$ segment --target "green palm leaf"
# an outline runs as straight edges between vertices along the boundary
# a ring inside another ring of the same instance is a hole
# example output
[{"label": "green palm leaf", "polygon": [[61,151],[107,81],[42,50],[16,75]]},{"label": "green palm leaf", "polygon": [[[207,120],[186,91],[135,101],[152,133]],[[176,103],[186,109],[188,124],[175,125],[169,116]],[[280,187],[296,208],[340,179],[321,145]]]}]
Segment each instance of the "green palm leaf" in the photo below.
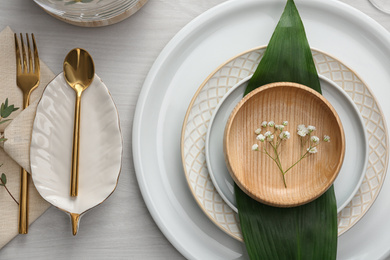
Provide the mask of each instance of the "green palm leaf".
[{"label": "green palm leaf", "polygon": [[[317,200],[299,207],[289,208],[278,208],[265,205],[254,200],[247,195],[236,185],[235,191],[241,227],[247,250],[251,259],[270,259],[274,260],[283,259],[336,259],[337,247],[337,206],[333,186]],[[303,24],[293,0],[287,0],[286,7],[272,36],[266,51],[246,89],[245,95],[256,88],[268,83],[285,81],[303,84],[321,93],[320,83],[311,52],[306,36]]]},{"label": "green palm leaf", "polygon": [[274,82],[296,82],[308,86],[321,93],[320,83],[311,52],[306,36],[303,24],[293,0],[288,0],[285,9],[273,34],[262,59],[247,87],[244,95],[262,85]]}]

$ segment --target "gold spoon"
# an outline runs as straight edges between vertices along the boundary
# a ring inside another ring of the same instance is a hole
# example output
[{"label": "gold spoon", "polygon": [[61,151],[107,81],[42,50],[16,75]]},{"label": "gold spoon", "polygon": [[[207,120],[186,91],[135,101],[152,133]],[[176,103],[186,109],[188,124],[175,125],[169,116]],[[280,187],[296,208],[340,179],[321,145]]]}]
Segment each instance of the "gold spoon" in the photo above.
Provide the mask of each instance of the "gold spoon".
[{"label": "gold spoon", "polygon": [[63,67],[64,75],[66,82],[75,90],[76,94],[74,125],[73,147],[72,158],[71,179],[70,196],[75,197],[78,195],[78,177],[79,155],[79,144],[80,114],[81,98],[83,91],[87,89],[93,81],[94,75],[94,64],[92,58],[88,52],[83,49],[77,48],[70,51],[66,57],[64,61]]}]

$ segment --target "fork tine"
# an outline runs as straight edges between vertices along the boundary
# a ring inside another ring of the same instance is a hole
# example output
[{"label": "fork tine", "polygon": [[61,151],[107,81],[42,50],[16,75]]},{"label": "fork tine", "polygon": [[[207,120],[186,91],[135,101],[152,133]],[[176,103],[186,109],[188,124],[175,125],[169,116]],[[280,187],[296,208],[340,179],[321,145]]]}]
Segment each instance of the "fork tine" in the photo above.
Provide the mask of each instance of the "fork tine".
[{"label": "fork tine", "polygon": [[25,48],[24,43],[23,37],[22,33],[20,33],[21,45],[23,60],[23,72],[26,73],[27,71],[27,60]]},{"label": "fork tine", "polygon": [[40,71],[40,63],[38,54],[38,50],[37,48],[35,38],[33,33],[32,35],[33,46],[34,52],[34,59],[35,75],[36,73],[39,77]]},{"label": "fork tine", "polygon": [[27,33],[26,34],[27,47],[28,53],[28,69],[31,74],[33,72],[33,68],[32,55],[30,46],[29,37]]},{"label": "fork tine", "polygon": [[20,50],[19,48],[18,39],[16,33],[14,34],[15,42],[15,46],[16,60],[17,74],[20,74],[22,69],[21,64]]}]

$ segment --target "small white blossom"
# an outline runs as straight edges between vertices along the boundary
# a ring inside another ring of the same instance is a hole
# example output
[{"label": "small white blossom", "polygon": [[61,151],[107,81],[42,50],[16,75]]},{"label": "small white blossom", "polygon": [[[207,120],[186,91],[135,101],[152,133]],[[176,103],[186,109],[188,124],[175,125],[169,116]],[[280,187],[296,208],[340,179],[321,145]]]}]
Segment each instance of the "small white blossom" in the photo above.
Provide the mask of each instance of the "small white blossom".
[{"label": "small white blossom", "polygon": [[299,136],[304,137],[307,135],[307,131],[305,130],[298,130],[298,132],[297,132]]},{"label": "small white blossom", "polygon": [[279,137],[283,140],[286,140],[290,138],[290,133],[288,131],[284,131],[282,132],[281,133]]},{"label": "small white blossom", "polygon": [[274,135],[271,135],[267,137],[267,141],[270,142],[272,142],[274,138]]},{"label": "small white blossom", "polygon": [[264,142],[265,140],[265,136],[261,134],[260,134],[255,138],[261,142]]},{"label": "small white blossom", "polygon": [[312,136],[311,139],[312,142],[316,144],[318,143],[320,139],[316,136]]},{"label": "small white blossom", "polygon": [[270,130],[269,132],[268,130],[264,135],[265,137],[269,137],[271,134]]},{"label": "small white blossom", "polygon": [[261,124],[261,126],[265,128],[266,126],[267,128],[267,123],[268,125],[267,121],[263,121]]},{"label": "small white blossom", "polygon": [[261,132],[261,128],[259,128],[255,130],[255,134],[259,135]]},{"label": "small white blossom", "polygon": [[253,152],[254,151],[258,151],[259,149],[257,148],[259,148],[258,144],[254,144],[252,147]]},{"label": "small white blossom", "polygon": [[326,135],[325,134],[323,140],[326,142],[330,142],[330,137]]},{"label": "small white blossom", "polygon": [[283,121],[282,125],[287,126],[288,125],[288,121]]},{"label": "small white blossom", "polygon": [[307,150],[308,152],[313,154],[316,153],[317,153],[317,148],[315,147],[311,147],[313,148],[308,148]]},{"label": "small white blossom", "polygon": [[297,131],[306,130],[307,129],[305,125],[302,124],[297,126]]},{"label": "small white blossom", "polygon": [[302,125],[298,125],[297,128],[297,132],[299,136],[304,137],[309,133],[309,132],[305,125],[301,124]]},{"label": "small white blossom", "polygon": [[316,130],[316,127],[314,126],[309,125],[307,128],[307,129],[309,132],[310,133]]},{"label": "small white blossom", "polygon": [[283,130],[285,126],[283,125],[275,125],[275,128],[281,131]]},{"label": "small white blossom", "polygon": [[270,121],[269,123],[268,121],[268,126],[272,127],[276,126],[275,125],[274,121]]}]

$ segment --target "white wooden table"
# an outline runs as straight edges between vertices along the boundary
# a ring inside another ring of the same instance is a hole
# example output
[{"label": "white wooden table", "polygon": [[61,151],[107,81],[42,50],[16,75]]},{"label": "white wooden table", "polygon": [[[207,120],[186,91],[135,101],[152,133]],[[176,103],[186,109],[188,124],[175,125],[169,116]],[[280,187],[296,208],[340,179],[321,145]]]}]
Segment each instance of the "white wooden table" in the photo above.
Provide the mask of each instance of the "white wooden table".
[{"label": "white wooden table", "polygon": [[[226,0],[151,0],[138,12],[125,21],[111,26],[99,28],[82,28],[69,25],[53,18],[47,14],[31,1],[21,0],[1,1],[0,12],[0,30],[9,25],[14,32],[34,32],[38,43],[40,57],[57,75],[62,69],[62,62],[68,51],[75,47],[86,48],[94,58],[97,73],[107,85],[118,107],[124,141],[124,157],[121,176],[117,189],[107,201],[84,216],[81,221],[79,235],[72,237],[68,216],[52,207],[30,227],[29,234],[25,236],[19,235],[0,251],[0,259],[168,259],[182,259],[183,257],[168,241],[156,226],[145,205],[138,187],[132,159],[132,142],[131,138],[133,117],[138,96],[147,73],[160,52],[172,37],[184,26],[201,13],[225,1]],[[361,10],[390,30],[390,16],[377,11],[367,0],[344,0],[342,1]]]}]

